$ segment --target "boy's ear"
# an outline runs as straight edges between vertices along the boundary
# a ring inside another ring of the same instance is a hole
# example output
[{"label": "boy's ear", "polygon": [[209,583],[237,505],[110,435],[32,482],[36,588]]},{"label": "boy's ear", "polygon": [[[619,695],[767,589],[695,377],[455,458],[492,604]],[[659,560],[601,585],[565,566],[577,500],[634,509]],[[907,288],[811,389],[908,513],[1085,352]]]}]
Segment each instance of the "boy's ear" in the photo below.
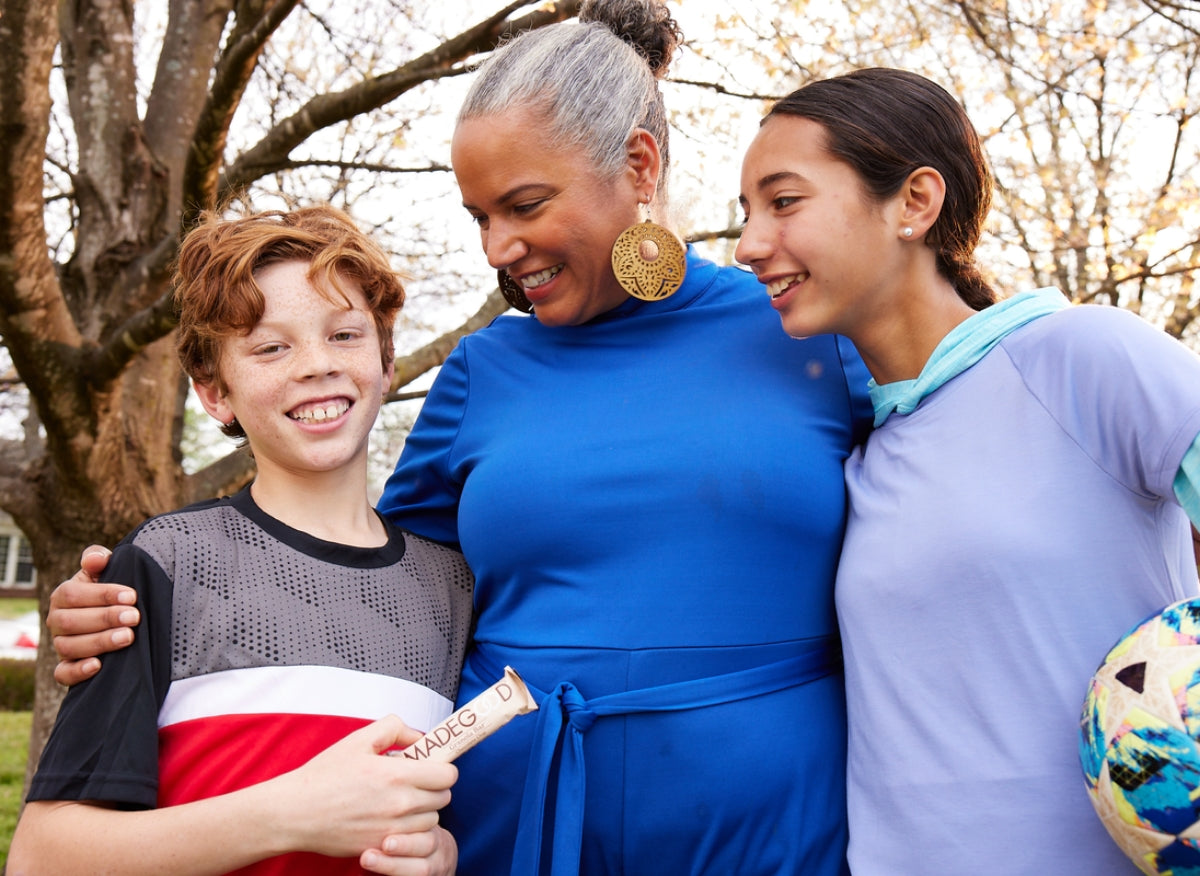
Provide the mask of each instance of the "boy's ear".
[{"label": "boy's ear", "polygon": [[203,383],[193,380],[193,387],[195,392],[206,412],[223,425],[227,425],[234,417],[234,413],[226,400],[225,394],[218,389],[214,384]]}]

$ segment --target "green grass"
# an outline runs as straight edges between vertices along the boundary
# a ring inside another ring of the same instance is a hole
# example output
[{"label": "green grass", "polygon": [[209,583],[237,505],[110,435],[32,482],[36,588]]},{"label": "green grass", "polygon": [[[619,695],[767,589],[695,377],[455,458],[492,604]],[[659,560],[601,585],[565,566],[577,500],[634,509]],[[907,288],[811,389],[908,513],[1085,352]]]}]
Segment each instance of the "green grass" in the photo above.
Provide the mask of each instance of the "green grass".
[{"label": "green grass", "polygon": [[[31,712],[10,712],[0,711],[0,873],[6,863],[12,835],[17,819],[25,775],[31,719]],[[35,598],[0,598],[0,618],[15,618],[37,609],[39,604]]]},{"label": "green grass", "polygon": [[6,863],[12,834],[16,824],[25,775],[31,719],[31,712],[0,712],[0,873]]},{"label": "green grass", "polygon": [[38,602],[36,598],[0,598],[0,618],[15,618],[38,609]]},{"label": "green grass", "polygon": [[[13,828],[17,828],[17,813],[20,808],[20,795],[25,785],[25,761],[29,756],[29,726],[32,716],[29,712],[0,712],[0,872],[4,872],[4,867],[8,859],[8,845],[12,840]],[[37,609],[37,599],[0,599],[0,618],[15,618]]]},{"label": "green grass", "polygon": [[[24,781],[32,716],[30,712],[10,712],[0,711],[0,873],[6,863],[12,834],[16,824]],[[39,608],[36,598],[0,598],[0,618],[15,618]]]}]

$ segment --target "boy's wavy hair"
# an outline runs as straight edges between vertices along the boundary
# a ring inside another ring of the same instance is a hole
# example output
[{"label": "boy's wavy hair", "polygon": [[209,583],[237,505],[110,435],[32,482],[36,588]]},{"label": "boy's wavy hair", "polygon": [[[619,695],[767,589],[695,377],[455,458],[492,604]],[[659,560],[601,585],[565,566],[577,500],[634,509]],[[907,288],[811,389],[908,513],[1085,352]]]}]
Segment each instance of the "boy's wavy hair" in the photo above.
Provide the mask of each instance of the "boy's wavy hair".
[{"label": "boy's wavy hair", "polygon": [[[308,276],[318,290],[335,303],[349,304],[342,282],[350,279],[361,287],[378,334],[382,365],[386,369],[394,357],[392,330],[405,296],[401,276],[392,268],[385,252],[358,228],[345,212],[329,206],[315,206],[286,211],[265,211],[232,218],[208,211],[182,241],[175,273],[175,300],[179,318],[177,349],[182,367],[192,380],[226,391],[220,372],[221,345],[229,337],[248,334],[264,315],[265,301],[254,275],[269,265],[289,261],[309,262]],[[244,437],[235,423],[231,437]],[[331,297],[336,292],[341,302]]]}]

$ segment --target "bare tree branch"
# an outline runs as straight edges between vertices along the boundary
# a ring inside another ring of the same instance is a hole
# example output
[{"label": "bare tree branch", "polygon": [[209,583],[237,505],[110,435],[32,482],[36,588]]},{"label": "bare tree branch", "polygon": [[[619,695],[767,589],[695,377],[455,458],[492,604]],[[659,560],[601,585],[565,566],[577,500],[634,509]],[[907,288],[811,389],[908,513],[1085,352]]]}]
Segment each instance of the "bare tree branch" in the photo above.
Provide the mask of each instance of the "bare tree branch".
[{"label": "bare tree branch", "polygon": [[239,2],[237,18],[225,50],[217,63],[207,102],[200,116],[188,155],[183,177],[183,228],[193,225],[197,212],[217,203],[221,158],[231,122],[263,48],[270,37],[298,4],[299,0],[276,0],[269,2]]},{"label": "bare tree branch", "polygon": [[1178,0],[1178,2],[1164,2],[1164,0],[1141,0],[1145,5],[1155,14],[1169,21],[1180,28],[1196,36],[1200,36],[1200,4],[1191,0]]},{"label": "bare tree branch", "polygon": [[498,288],[490,293],[476,313],[455,330],[448,332],[406,356],[398,357],[395,362],[395,372],[389,392],[385,397],[385,402],[392,402],[415,396],[401,394],[396,391],[441,364],[462,337],[488,324],[497,316],[509,309]]},{"label": "bare tree branch", "polygon": [[[104,387],[122,373],[130,361],[152,343],[169,334],[175,327],[178,321],[174,301],[174,293],[172,288],[166,292],[150,307],[138,311],[114,331],[110,335],[103,346],[89,351],[84,374],[90,385],[97,388]],[[173,237],[164,242],[169,247],[172,259],[179,240]]]},{"label": "bare tree branch", "polygon": [[322,168],[330,168],[350,172],[363,172],[381,174],[425,174],[438,172],[449,173],[453,171],[449,165],[433,163],[427,165],[411,167],[399,167],[391,165],[371,162],[345,161],[326,159],[311,159],[307,160],[287,161],[281,164],[277,171],[286,171],[309,167]]},{"label": "bare tree branch", "polygon": [[[509,22],[511,12],[529,5],[529,1],[513,3],[477,25],[390,74],[363,81],[339,93],[318,95],[296,114],[281,123],[231,165],[218,194],[206,194],[213,171],[199,171],[205,157],[217,169],[228,125],[246,81],[238,75],[248,76],[265,40],[277,29],[283,7],[294,7],[299,0],[288,0],[273,7],[270,16],[230,39],[233,46],[221,60],[219,77],[226,87],[208,101],[189,154],[183,190],[188,209],[182,221],[185,227],[200,205],[219,203],[250,182],[264,175],[303,166],[343,166],[337,161],[292,161],[288,156],[294,147],[317,131],[381,106],[410,88],[430,79],[464,72],[459,65],[473,55],[491,48],[502,38],[514,32],[559,21],[577,13],[579,0],[569,0]],[[161,294],[152,305],[134,313],[111,332],[101,346],[88,354],[84,371],[90,384],[101,388],[121,373],[133,356],[175,328],[173,293],[166,286],[179,238],[174,228],[150,252],[126,267],[119,280],[125,288],[158,288]],[[378,172],[418,172],[375,165]],[[449,170],[434,164],[429,170]]]},{"label": "bare tree branch", "polygon": [[736,240],[740,238],[742,231],[742,227],[738,225],[728,227],[723,229],[695,231],[686,235],[686,243],[695,243],[704,241],[727,240]]},{"label": "bare tree branch", "polygon": [[188,503],[198,501],[214,496],[231,495],[251,480],[255,471],[254,459],[246,448],[239,448],[186,478],[185,488]]},{"label": "bare tree branch", "polygon": [[422,56],[386,74],[364,80],[340,92],[317,95],[292,116],[274,127],[260,142],[246,151],[226,169],[219,196],[222,201],[255,180],[278,170],[286,163],[291,152],[315,132],[385,105],[410,89],[430,79],[459,72],[458,66],[473,56],[490,50],[505,36],[521,30],[544,26],[571,17],[577,13],[580,0],[564,0],[547,9],[536,11],[520,19],[506,22],[507,15],[530,3],[522,2],[514,3]]},{"label": "bare tree branch", "polygon": [[720,83],[709,81],[693,80],[671,77],[670,81],[675,84],[689,86],[740,99],[772,102],[780,100],[785,94],[769,94],[740,91],[736,91]]}]

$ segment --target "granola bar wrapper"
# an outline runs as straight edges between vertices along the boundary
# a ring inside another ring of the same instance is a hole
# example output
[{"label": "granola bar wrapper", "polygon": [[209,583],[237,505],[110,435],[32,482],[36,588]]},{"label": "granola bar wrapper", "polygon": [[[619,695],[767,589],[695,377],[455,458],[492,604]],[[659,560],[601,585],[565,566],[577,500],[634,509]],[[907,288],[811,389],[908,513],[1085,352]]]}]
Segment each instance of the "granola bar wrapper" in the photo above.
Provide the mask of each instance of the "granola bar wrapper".
[{"label": "granola bar wrapper", "polygon": [[393,756],[401,756],[416,760],[454,761],[457,757],[483,740],[517,716],[535,711],[538,707],[527,687],[516,671],[506,665],[504,675],[499,680],[424,734],[422,738],[402,750],[390,752]]}]

